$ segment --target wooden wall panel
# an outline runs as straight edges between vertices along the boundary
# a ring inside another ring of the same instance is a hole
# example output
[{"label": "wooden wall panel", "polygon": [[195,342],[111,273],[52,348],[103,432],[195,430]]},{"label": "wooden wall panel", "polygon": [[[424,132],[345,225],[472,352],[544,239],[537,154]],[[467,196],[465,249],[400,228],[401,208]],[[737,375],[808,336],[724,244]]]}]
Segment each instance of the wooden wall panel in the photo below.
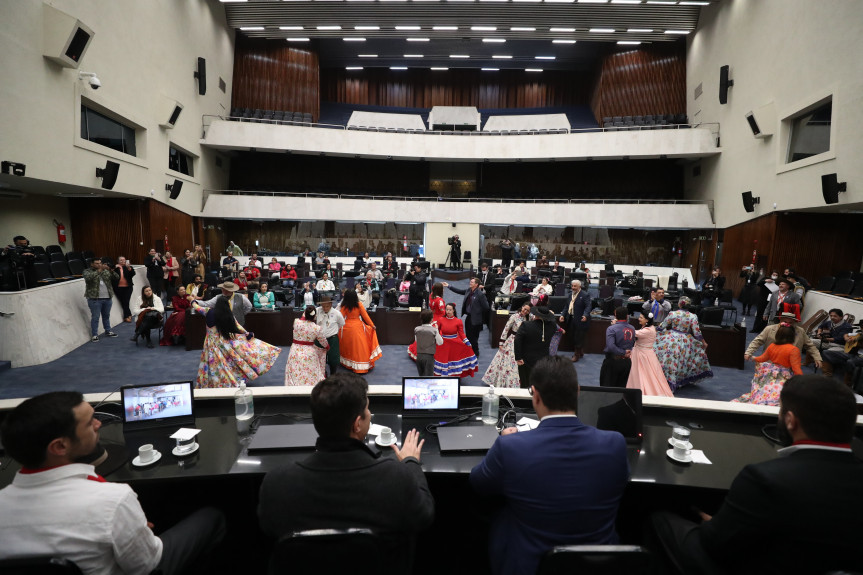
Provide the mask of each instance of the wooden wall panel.
[{"label": "wooden wall panel", "polygon": [[99,256],[116,257],[122,254],[134,263],[142,263],[147,252],[152,246],[162,251],[166,226],[168,230],[170,244],[175,254],[193,246],[192,235],[192,217],[168,206],[152,200],[102,198],[98,199],[77,199],[70,199],[70,230],[75,234],[77,251],[92,250]]},{"label": "wooden wall panel", "polygon": [[492,75],[476,70],[451,70],[444,74],[422,69],[395,72],[384,69],[366,69],[360,76],[340,69],[324,69],[321,73],[321,96],[324,101],[362,105],[429,108],[437,105],[474,106],[481,108],[545,107],[583,105],[588,104],[592,81],[590,74],[576,72],[546,71],[540,77],[521,71],[502,71]]},{"label": "wooden wall panel", "polygon": [[771,269],[782,264],[775,261],[772,255],[778,215],[773,213],[727,228],[724,233],[723,251],[722,258],[723,272],[726,278],[726,287],[732,290],[736,298],[742,289],[744,280],[739,277],[740,268],[752,262],[753,251],[757,251],[758,261],[765,266],[766,273],[770,273]]},{"label": "wooden wall panel", "polygon": [[598,79],[594,82],[590,100],[596,118],[616,116],[658,114],[680,114],[686,112],[686,83],[685,42],[652,44],[638,49],[616,52],[603,56]]},{"label": "wooden wall panel", "polygon": [[316,122],[319,116],[320,88],[318,55],[314,52],[288,47],[284,41],[253,39],[238,35],[236,39],[232,96],[232,107],[243,107],[311,113]]},{"label": "wooden wall panel", "polygon": [[776,231],[771,256],[771,265],[781,273],[785,267],[793,267],[813,284],[820,278],[841,270],[860,271],[863,255],[863,243],[854,231],[863,228],[863,215],[854,214],[800,213],[791,213],[778,216]]}]

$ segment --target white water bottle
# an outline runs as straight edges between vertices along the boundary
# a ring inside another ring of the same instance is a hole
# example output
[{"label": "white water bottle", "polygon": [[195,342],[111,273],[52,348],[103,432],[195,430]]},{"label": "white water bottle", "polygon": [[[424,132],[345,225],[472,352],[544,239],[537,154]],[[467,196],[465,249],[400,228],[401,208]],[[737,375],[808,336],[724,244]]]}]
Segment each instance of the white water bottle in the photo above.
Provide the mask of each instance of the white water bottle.
[{"label": "white water bottle", "polygon": [[245,381],[241,381],[238,389],[234,396],[235,400],[235,409],[236,419],[239,421],[244,421],[252,419],[254,416],[254,410],[253,395],[250,389],[246,387]]},{"label": "white water bottle", "polygon": [[482,422],[486,424],[496,424],[498,420],[499,408],[499,396],[495,394],[494,387],[489,385],[489,392],[482,397]]}]

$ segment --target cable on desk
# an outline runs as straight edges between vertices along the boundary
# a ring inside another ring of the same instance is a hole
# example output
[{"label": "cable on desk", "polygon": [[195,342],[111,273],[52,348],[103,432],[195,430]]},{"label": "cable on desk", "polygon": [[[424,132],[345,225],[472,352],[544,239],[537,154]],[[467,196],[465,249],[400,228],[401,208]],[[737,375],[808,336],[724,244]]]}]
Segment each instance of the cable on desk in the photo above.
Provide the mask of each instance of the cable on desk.
[{"label": "cable on desk", "polygon": [[425,427],[426,431],[432,434],[437,434],[438,427],[458,424],[468,420],[478,414],[481,414],[481,410],[477,411],[475,410],[468,413],[460,415],[454,419],[430,424]]}]

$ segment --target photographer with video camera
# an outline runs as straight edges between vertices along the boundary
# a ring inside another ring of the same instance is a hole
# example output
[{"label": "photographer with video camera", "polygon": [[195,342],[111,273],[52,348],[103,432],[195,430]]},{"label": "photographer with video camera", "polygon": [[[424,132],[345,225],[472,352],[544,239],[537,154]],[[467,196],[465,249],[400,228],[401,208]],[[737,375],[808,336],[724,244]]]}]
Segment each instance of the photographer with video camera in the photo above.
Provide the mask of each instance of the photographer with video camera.
[{"label": "photographer with video camera", "polygon": [[450,267],[453,269],[462,269],[461,260],[461,242],[457,234],[447,239],[450,248]]},{"label": "photographer with video camera", "polygon": [[34,270],[34,264],[36,260],[36,253],[30,245],[29,241],[23,236],[18,235],[13,238],[13,243],[2,250],[2,257],[0,257],[0,261],[9,260],[11,269],[23,270],[25,281],[25,287],[35,287],[36,283],[36,278]]}]

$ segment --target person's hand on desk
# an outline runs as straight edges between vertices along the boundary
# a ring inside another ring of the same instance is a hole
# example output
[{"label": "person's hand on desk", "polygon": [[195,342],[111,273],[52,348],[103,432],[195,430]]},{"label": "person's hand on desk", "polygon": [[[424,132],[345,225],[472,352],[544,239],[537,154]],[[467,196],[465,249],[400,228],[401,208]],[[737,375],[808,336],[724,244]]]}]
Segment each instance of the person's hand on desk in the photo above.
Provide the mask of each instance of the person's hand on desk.
[{"label": "person's hand on desk", "polygon": [[407,457],[413,457],[420,461],[421,450],[425,440],[419,440],[419,432],[415,429],[411,429],[406,435],[403,441],[401,450],[396,443],[391,446],[400,462]]},{"label": "person's hand on desk", "polygon": [[510,427],[505,427],[505,428],[501,430],[500,434],[501,436],[513,434],[518,432],[518,428],[514,426]]}]

